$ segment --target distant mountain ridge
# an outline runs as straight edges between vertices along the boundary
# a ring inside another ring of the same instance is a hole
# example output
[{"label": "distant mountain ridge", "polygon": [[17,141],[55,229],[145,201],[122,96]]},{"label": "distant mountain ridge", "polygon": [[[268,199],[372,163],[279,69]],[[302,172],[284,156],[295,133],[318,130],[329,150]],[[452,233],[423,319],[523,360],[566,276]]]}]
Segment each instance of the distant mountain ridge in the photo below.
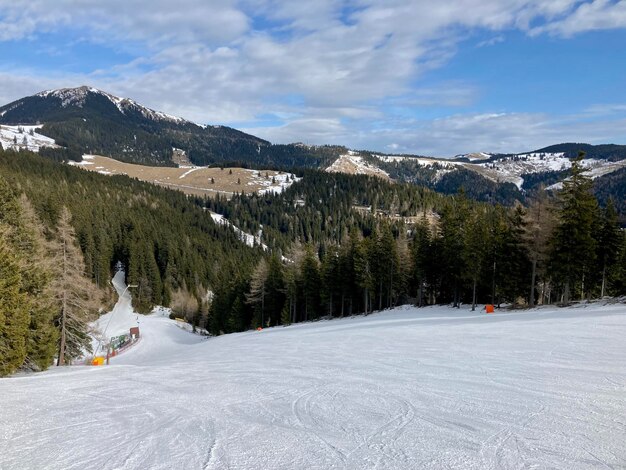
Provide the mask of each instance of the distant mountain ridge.
[{"label": "distant mountain ridge", "polygon": [[168,166],[174,165],[172,158],[175,151],[183,151],[192,163],[199,165],[219,164],[223,162],[285,167],[318,167],[338,154],[333,147],[314,147],[294,145],[273,145],[268,141],[226,126],[204,126],[143,106],[131,99],[119,97],[92,87],[82,86],[75,88],[66,88],[41,92],[15,101],[0,108],[0,124],[15,125],[42,125],[39,133],[55,140],[58,145],[74,151],[78,158],[84,153],[94,153],[133,163]]},{"label": "distant mountain ridge", "polygon": [[312,146],[299,143],[279,145],[226,126],[205,126],[146,107],[129,98],[122,98],[92,87],[83,86],[44,91],[0,107],[0,143],[5,148],[34,149],[59,160],[80,160],[83,154],[98,154],[126,162],[162,166],[175,166],[181,162],[200,166],[235,165],[260,169],[267,168],[290,170],[297,168],[327,169],[348,173],[375,175],[397,181],[421,185],[450,195],[463,188],[468,196],[478,200],[508,204],[523,200],[528,193],[541,186],[557,189],[569,173],[570,159],[582,151],[586,152],[585,164],[591,176],[599,181],[610,181],[602,194],[614,198],[622,213],[626,213],[626,202],[620,201],[626,181],[626,145],[571,143],[560,143],[529,152],[504,154],[481,152],[464,154],[448,159],[408,155],[388,155],[367,151],[353,151],[341,146]]}]

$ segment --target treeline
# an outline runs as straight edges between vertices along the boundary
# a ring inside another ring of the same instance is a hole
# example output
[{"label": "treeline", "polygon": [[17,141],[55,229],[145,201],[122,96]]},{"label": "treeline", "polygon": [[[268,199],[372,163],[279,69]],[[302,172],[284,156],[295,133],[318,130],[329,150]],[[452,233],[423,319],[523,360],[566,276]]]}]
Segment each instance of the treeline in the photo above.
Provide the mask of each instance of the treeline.
[{"label": "treeline", "polygon": [[324,317],[365,313],[411,301],[419,306],[446,302],[458,307],[459,303],[506,303],[532,306],[538,303],[562,303],[606,295],[626,295],[626,239],[611,201],[601,210],[591,191],[592,181],[584,175],[579,159],[574,162],[571,176],[556,199],[541,191],[526,209],[520,205],[512,209],[473,202],[463,194],[437,201],[438,214],[434,221],[424,216],[414,227],[408,227],[384,217],[375,219],[371,228],[354,223],[349,234],[343,234],[341,241],[318,233],[306,244],[297,243],[284,252],[282,262],[278,254],[261,260],[249,276],[241,275],[216,287],[207,326],[215,334],[244,330],[251,327],[286,324]]}]

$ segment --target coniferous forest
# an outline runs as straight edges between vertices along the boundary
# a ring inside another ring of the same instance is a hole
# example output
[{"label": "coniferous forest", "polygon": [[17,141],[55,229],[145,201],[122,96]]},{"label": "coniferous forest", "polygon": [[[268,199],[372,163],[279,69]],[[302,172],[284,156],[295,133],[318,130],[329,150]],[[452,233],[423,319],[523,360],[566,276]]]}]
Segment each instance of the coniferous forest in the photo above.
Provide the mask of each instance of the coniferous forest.
[{"label": "coniferous forest", "polygon": [[[189,196],[122,176],[106,176],[78,169],[29,152],[0,151],[0,352],[9,359],[0,372],[3,376],[21,368],[39,370],[51,365],[54,357],[60,365],[80,356],[81,349],[88,349],[88,323],[113,302],[110,279],[118,262],[124,264],[128,283],[138,286],[132,295],[136,311],[147,313],[156,305],[172,306],[173,314],[217,334],[318,319],[368,313],[406,303],[422,306],[437,304],[493,304],[520,307],[626,294],[626,240],[612,199],[598,202],[577,158],[561,192],[554,194],[538,189],[525,205],[504,206],[470,199],[461,186],[455,195],[443,195],[414,184],[394,184],[373,177],[304,170],[300,179],[283,193],[208,199]],[[208,211],[219,213],[245,232],[261,235],[262,246],[247,247],[230,227],[214,223]]]}]

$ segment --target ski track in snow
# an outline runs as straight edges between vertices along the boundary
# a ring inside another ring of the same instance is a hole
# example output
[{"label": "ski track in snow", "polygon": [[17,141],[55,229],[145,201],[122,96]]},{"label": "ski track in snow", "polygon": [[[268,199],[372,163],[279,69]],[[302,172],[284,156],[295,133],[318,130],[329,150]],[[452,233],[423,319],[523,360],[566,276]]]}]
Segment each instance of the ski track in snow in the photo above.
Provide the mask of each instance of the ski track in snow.
[{"label": "ski track in snow", "polygon": [[[182,330],[162,313],[138,317],[143,340],[105,367],[70,367],[0,380],[0,469],[271,469],[520,469],[525,468],[600,469],[626,468],[626,306],[593,304],[565,309],[540,308],[532,311],[487,315],[442,307],[418,309],[406,307],[362,317],[295,325],[205,339]],[[138,318],[130,309],[118,307],[110,328],[122,331]]]}]

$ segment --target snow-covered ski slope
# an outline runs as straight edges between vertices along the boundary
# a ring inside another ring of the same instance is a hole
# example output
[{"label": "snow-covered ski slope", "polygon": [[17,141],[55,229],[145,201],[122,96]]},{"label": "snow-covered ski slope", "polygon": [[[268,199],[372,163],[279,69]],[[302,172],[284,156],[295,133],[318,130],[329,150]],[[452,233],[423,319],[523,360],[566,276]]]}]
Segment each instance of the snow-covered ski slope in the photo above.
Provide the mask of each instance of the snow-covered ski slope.
[{"label": "snow-covered ski slope", "polygon": [[0,380],[0,469],[12,469],[393,469],[605,469],[626,468],[626,305],[605,306],[597,304],[566,309],[549,308],[491,315],[441,307],[420,309],[402,308],[373,315],[269,329],[206,339],[184,332],[164,316],[139,317],[143,338],[137,346],[113,360],[109,367],[75,367]]},{"label": "snow-covered ski slope", "polygon": [[112,284],[118,295],[118,300],[112,311],[100,316],[97,321],[93,323],[93,335],[92,348],[95,355],[102,355],[106,353],[106,345],[111,337],[129,333],[131,327],[138,326],[141,316],[133,311],[131,303],[131,295],[125,283],[125,271],[119,270],[112,279]]}]

